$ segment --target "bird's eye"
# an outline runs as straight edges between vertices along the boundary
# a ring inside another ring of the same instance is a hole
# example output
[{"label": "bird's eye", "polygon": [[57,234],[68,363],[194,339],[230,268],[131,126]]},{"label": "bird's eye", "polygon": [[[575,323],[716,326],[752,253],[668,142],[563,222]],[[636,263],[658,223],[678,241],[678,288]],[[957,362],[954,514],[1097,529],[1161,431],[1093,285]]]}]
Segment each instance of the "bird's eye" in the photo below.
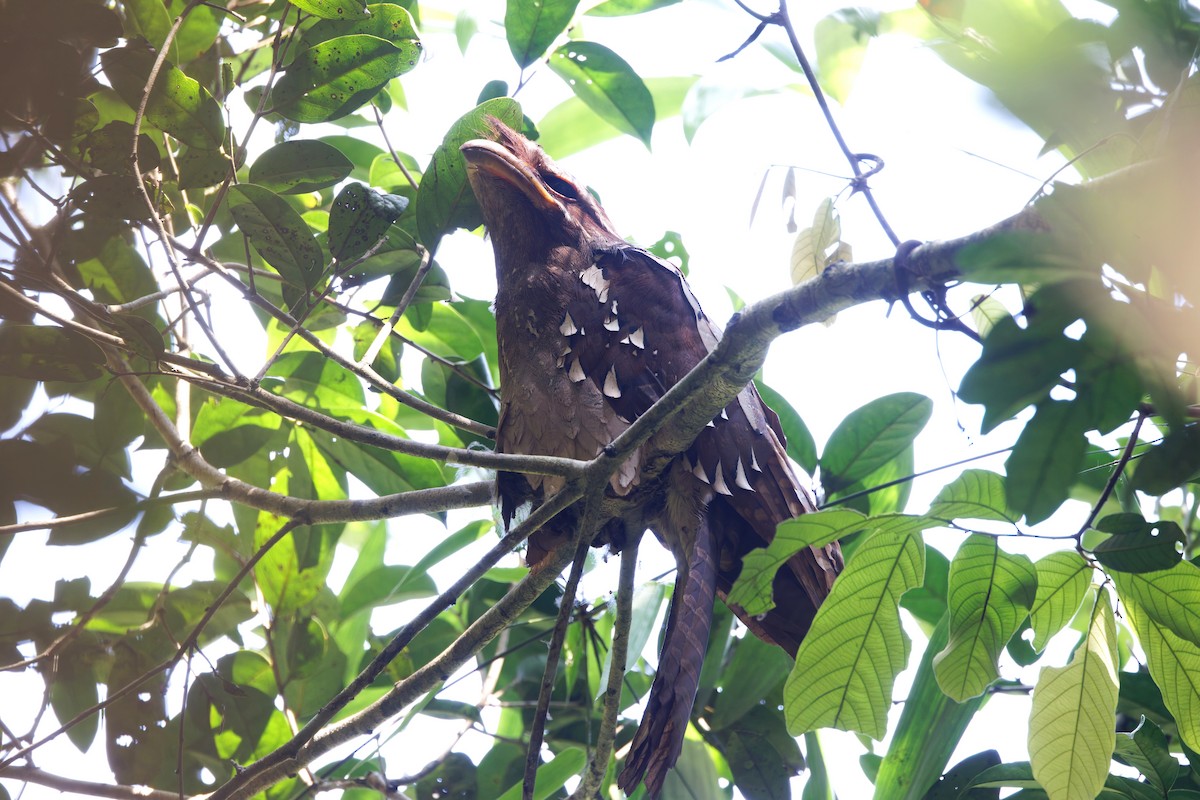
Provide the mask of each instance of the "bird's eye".
[{"label": "bird's eye", "polygon": [[566,180],[551,173],[543,173],[542,178],[548,187],[565,198],[573,200],[579,200],[578,194],[574,186]]}]

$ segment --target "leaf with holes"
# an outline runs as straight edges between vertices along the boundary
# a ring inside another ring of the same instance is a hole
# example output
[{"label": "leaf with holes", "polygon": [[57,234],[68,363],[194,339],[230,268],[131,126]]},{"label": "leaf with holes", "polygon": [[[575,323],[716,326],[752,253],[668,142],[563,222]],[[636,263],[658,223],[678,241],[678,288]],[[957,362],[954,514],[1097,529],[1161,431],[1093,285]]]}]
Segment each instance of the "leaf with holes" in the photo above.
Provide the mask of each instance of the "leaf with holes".
[{"label": "leaf with holes", "polygon": [[401,196],[381,194],[361,184],[354,183],[345,187],[333,202],[329,220],[328,237],[329,248],[332,255],[342,261],[358,257],[375,245],[387,232],[392,223],[402,214],[409,204],[409,199]]},{"label": "leaf with holes", "polygon": [[324,259],[320,248],[307,225],[296,210],[280,197],[266,188],[252,184],[240,184],[231,188],[229,194],[229,210],[235,220],[265,261],[277,270],[286,281],[296,287],[308,290],[316,286],[324,267]]},{"label": "leaf with holes", "polygon": [[906,591],[919,585],[924,571],[924,545],[920,534],[879,531],[859,545],[814,619],[810,630],[800,646],[794,668],[785,685],[784,700],[788,731],[794,735],[824,727],[857,731],[877,739],[884,736],[894,680],[907,661],[911,643],[901,628],[898,610],[899,599]]},{"label": "leaf with holes", "polygon": [[336,148],[318,140],[291,140],[276,145],[260,155],[250,169],[249,181],[279,193],[290,194],[312,192],[336,184],[349,176],[354,167],[351,161]]},{"label": "leaf with holes", "polygon": [[959,703],[980,694],[998,677],[997,661],[1001,652],[1028,612],[1036,596],[1037,575],[1030,560],[1022,555],[1012,555],[1000,550],[995,538],[973,533],[960,547],[951,562],[949,582],[950,635],[948,645],[935,657],[934,666],[938,684],[947,695]]},{"label": "leaf with holes", "polygon": [[553,42],[564,31],[574,15],[579,0],[541,0],[537,2],[526,0],[508,0],[504,20],[504,29],[510,50],[519,67],[526,68],[542,57]]},{"label": "leaf with holes", "polygon": [[301,10],[326,20],[359,19],[367,17],[364,0],[288,0],[295,6]]},{"label": "leaf with holes", "polygon": [[272,111],[297,122],[322,122],[344,117],[368,102],[388,81],[413,69],[416,65],[420,50],[418,44],[406,43],[399,45],[379,37],[366,34],[353,34],[329,39],[300,52],[271,92]]},{"label": "leaf with holes", "polygon": [[649,148],[652,131],[656,116],[654,100],[649,90],[630,65],[613,51],[594,42],[574,41],[557,48],[551,55],[549,62],[551,69],[568,83],[575,95],[604,120],[623,132],[638,138]]},{"label": "leaf with holes", "polygon": [[1093,552],[1099,562],[1106,567],[1128,573],[1143,573],[1170,569],[1182,559],[1181,546],[1187,542],[1184,533],[1177,523],[1165,520],[1155,522],[1147,521],[1138,513],[1120,513],[1107,516],[1095,526],[1097,530],[1112,535],[1094,548]]},{"label": "leaf with holes", "polygon": [[[225,130],[221,107],[201,84],[164,60],[146,102],[145,119],[149,124],[166,132],[187,145],[212,150],[219,148],[224,140]],[[131,108],[138,109],[157,55],[151,50],[131,46],[109,50],[101,55],[101,62],[112,87]]]}]

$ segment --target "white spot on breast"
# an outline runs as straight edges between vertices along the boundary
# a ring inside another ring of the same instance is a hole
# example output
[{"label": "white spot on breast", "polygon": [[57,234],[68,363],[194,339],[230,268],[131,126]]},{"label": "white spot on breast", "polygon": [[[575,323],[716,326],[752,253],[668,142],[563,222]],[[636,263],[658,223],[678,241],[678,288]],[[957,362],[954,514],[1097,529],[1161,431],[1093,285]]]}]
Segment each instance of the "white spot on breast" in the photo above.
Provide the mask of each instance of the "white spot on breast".
[{"label": "white spot on breast", "polygon": [[563,322],[559,327],[560,332],[565,336],[570,336],[578,332],[578,329],[568,310],[565,315]]},{"label": "white spot on breast", "polygon": [[728,421],[729,417],[726,409],[724,408],[723,407],[720,413],[720,417],[724,420]]},{"label": "white spot on breast", "polygon": [[580,278],[582,282],[590,287],[596,292],[601,303],[607,302],[607,295],[609,286],[609,282],[604,276],[602,269],[594,264],[580,274]]},{"label": "white spot on breast", "polygon": [[621,397],[621,390],[618,383],[614,364],[610,369],[606,376],[603,387],[603,394],[614,399]]},{"label": "white spot on breast", "polygon": [[604,328],[610,331],[615,332],[619,331],[620,325],[619,320],[614,316],[607,316],[604,322]]},{"label": "white spot on breast", "polygon": [[709,477],[707,475],[702,464],[698,460],[692,471],[693,475],[706,484],[710,483]]},{"label": "white spot on breast", "polygon": [[579,382],[584,380],[586,376],[582,368],[578,358],[574,358],[571,363],[568,373],[569,379],[573,382]]},{"label": "white spot on breast", "polygon": [[556,367],[560,368],[564,366],[565,356],[561,355],[557,357],[556,363]]},{"label": "white spot on breast", "polygon": [[614,316],[619,312],[617,310],[618,302],[619,301],[613,300],[611,304],[611,311]]},{"label": "white spot on breast", "polygon": [[[644,349],[644,331],[642,327],[638,327],[624,338],[621,341],[622,344],[630,344],[639,349]],[[657,356],[657,351],[654,352]]]},{"label": "white spot on breast", "polygon": [[745,470],[741,459],[739,458],[736,463],[735,476],[735,485],[742,489],[750,491],[754,491],[753,487],[749,484]]},{"label": "white spot on breast", "polygon": [[751,446],[751,467],[754,471],[759,472],[763,472],[757,461],[755,452]]},{"label": "white spot on breast", "polygon": [[717,493],[731,496],[732,492],[728,487],[723,476],[721,463],[719,460],[714,470],[712,486]]},{"label": "white spot on breast", "polygon": [[598,299],[601,304],[607,302],[608,298],[609,288],[606,281],[604,286],[598,292]]}]

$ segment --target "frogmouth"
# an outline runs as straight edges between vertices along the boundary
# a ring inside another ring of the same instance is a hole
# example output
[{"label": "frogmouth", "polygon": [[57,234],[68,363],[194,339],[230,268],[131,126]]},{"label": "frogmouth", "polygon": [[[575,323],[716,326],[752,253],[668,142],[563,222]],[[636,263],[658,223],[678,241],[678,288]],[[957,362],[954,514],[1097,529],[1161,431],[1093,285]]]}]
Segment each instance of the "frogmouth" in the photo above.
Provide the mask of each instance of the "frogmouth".
[{"label": "frogmouth", "polygon": [[[534,143],[494,120],[491,139],[470,140],[460,148],[494,248],[498,285],[495,305],[501,386],[497,448],[500,452],[593,459],[715,347],[721,333],[701,309],[677,267],[623,240],[598,202]],[[633,740],[617,783],[629,794],[644,780],[649,796],[657,797],[682,748],[709,637],[714,596],[726,597],[747,553],[772,541],[778,523],[816,508],[788,463],[779,422],[751,384],[719,413],[650,486],[642,486],[643,451],[636,451],[612,476],[607,491],[616,498],[651,496],[631,505],[630,514],[604,523],[605,539],[618,548],[624,528],[651,529],[671,551],[679,569],[658,667],[643,718]],[[753,633],[793,655],[843,563],[837,545],[800,551],[778,572],[774,585],[775,609],[757,618],[732,607]],[[501,472],[497,480],[502,519],[509,524],[525,503],[539,504],[562,486],[561,478]],[[526,558],[535,569],[549,551],[567,540],[577,519],[569,508],[531,538]]]}]

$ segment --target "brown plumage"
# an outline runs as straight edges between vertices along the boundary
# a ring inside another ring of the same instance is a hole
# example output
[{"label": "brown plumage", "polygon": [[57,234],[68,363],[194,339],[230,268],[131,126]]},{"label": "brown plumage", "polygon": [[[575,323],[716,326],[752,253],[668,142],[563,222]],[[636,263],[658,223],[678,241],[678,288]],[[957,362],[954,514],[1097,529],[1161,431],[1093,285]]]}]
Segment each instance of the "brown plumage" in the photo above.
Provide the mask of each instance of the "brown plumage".
[{"label": "brown plumage", "polygon": [[[715,347],[721,332],[703,313],[678,268],[623,240],[597,202],[534,144],[496,121],[493,140],[474,140],[462,146],[470,180],[494,246],[498,279],[496,307],[501,383],[498,451],[592,459]],[[695,697],[709,634],[714,593],[725,598],[740,569],[744,554],[771,541],[779,522],[815,509],[787,462],[778,420],[751,384],[704,429],[690,448],[672,463],[650,498],[635,505],[627,517],[607,522],[604,539],[619,547],[624,528],[650,528],[674,554],[679,570],[665,640],[643,720],[632,742],[618,783],[629,794],[644,779],[650,797],[658,796],[666,774],[678,758]],[[758,618],[732,608],[756,635],[794,654],[842,564],[840,551],[834,546],[800,552],[777,575],[774,586],[776,609]],[[503,519],[509,524],[524,503],[538,504],[561,486],[561,479],[501,472],[497,485]],[[568,536],[576,519],[569,509],[531,538],[527,559],[534,567]],[[618,497],[634,496],[639,488],[641,453],[637,451],[611,478],[609,491]]]}]

